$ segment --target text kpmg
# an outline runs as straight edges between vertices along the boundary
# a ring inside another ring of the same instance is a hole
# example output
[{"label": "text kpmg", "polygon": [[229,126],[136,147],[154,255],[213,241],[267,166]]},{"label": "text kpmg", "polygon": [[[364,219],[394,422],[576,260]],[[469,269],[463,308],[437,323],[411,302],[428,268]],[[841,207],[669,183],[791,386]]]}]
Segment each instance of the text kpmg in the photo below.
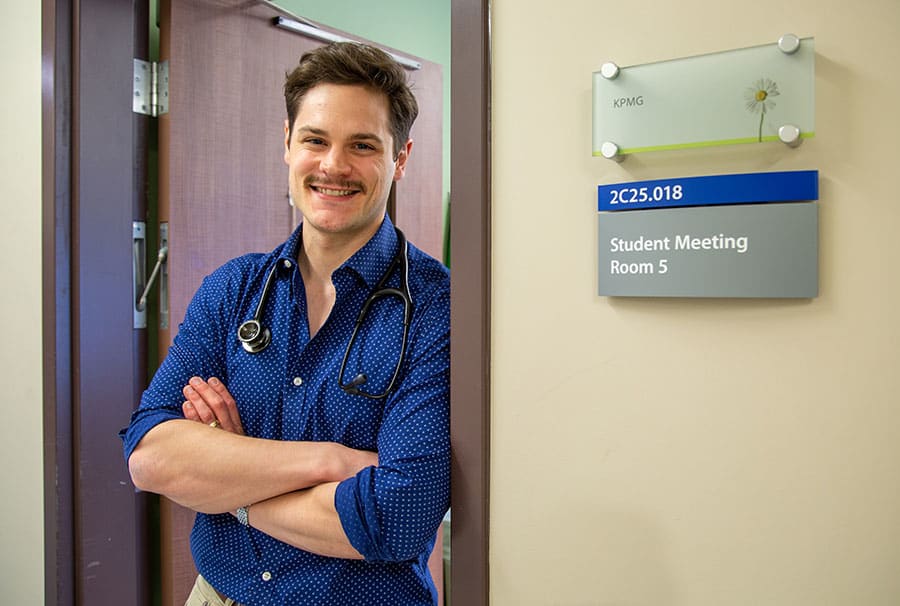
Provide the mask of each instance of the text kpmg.
[{"label": "text kpmg", "polygon": [[642,95],[641,96],[625,97],[613,99],[613,108],[622,108],[640,106],[644,105],[644,99]]}]

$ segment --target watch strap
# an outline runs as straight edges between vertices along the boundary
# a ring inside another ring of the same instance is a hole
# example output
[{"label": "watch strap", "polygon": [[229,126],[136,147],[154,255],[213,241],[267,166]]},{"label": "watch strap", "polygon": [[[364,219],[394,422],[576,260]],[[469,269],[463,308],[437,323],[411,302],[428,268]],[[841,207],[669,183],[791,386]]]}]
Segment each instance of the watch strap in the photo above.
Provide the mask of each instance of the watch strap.
[{"label": "watch strap", "polygon": [[245,506],[237,509],[235,513],[237,520],[244,526],[249,527],[249,506]]}]

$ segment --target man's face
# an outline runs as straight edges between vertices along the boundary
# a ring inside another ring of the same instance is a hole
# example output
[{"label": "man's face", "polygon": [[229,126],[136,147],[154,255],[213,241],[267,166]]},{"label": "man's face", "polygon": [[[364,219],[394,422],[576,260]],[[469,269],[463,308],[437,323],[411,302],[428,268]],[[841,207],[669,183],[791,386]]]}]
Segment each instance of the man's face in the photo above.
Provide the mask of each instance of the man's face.
[{"label": "man's face", "polygon": [[291,133],[285,123],[285,147],[284,160],[288,164],[291,196],[304,217],[304,235],[311,229],[322,234],[337,234],[368,239],[378,228],[383,218],[391,184],[403,176],[412,141],[406,141],[394,160],[394,146],[391,133],[388,102],[385,96],[362,86],[350,85],[320,84],[309,90],[302,100]]}]

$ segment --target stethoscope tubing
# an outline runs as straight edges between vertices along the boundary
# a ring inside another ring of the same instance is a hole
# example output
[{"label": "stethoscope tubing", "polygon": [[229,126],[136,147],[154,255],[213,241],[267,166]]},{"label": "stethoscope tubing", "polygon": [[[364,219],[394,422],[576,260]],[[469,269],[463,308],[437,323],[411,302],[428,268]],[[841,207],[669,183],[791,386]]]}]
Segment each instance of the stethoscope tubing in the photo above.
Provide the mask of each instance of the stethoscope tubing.
[{"label": "stethoscope tubing", "polygon": [[[338,382],[342,390],[355,395],[360,395],[372,399],[383,399],[392,391],[398,377],[405,354],[409,326],[411,321],[413,302],[409,285],[409,266],[408,243],[402,231],[395,227],[398,243],[398,250],[388,267],[373,290],[368,296],[360,310],[343,356],[338,376]],[[343,377],[351,348],[371,306],[376,300],[387,296],[398,297],[404,304],[403,332],[398,361],[388,386],[382,394],[370,394],[359,389],[367,380],[365,373],[359,373],[351,381],[344,383]],[[262,325],[261,318],[273,284],[278,265],[276,260],[268,271],[261,295],[251,319],[245,321],[238,327],[237,337],[246,353],[255,354],[264,351],[271,341],[271,331]],[[400,272],[401,289],[384,286],[398,265]]]}]

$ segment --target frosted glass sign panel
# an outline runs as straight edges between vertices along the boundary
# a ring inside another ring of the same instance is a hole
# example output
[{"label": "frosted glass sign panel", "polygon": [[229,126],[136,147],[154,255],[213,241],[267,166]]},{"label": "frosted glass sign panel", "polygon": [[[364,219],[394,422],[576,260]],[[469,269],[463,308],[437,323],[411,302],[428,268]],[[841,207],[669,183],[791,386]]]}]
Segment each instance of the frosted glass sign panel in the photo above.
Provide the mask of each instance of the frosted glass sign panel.
[{"label": "frosted glass sign panel", "polygon": [[792,145],[814,134],[814,38],[785,37],[777,43],[680,59],[619,68],[612,63],[604,64],[602,70],[593,74],[593,155],[611,157],[615,155],[657,150],[743,143],[757,143],[781,140]]}]

